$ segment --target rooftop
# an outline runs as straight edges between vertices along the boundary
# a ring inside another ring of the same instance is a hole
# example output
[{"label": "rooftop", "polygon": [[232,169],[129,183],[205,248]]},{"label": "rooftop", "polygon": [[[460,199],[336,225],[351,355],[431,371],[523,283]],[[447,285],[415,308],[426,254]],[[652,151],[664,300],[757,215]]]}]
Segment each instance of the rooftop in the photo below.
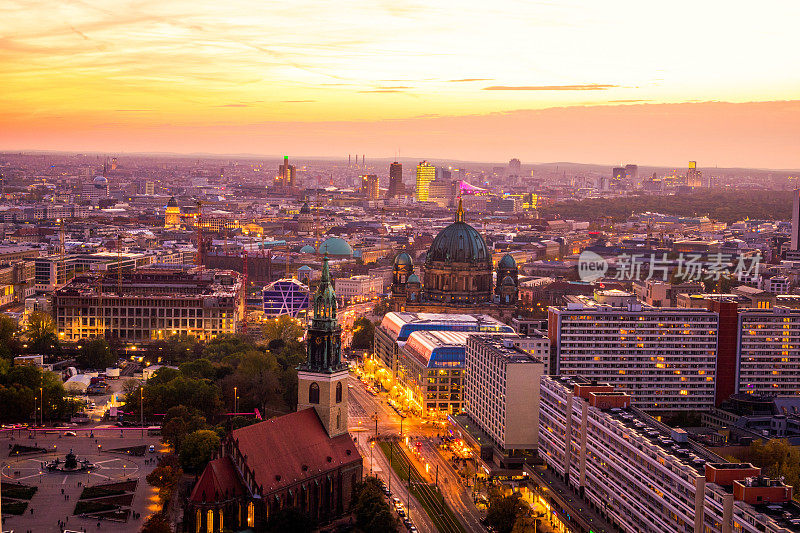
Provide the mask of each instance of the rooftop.
[{"label": "rooftop", "polygon": [[521,364],[532,363],[540,363],[541,361],[537,358],[515,346],[513,342],[516,336],[484,335],[473,334],[469,336],[491,347],[492,347],[495,354],[504,358],[507,363]]}]

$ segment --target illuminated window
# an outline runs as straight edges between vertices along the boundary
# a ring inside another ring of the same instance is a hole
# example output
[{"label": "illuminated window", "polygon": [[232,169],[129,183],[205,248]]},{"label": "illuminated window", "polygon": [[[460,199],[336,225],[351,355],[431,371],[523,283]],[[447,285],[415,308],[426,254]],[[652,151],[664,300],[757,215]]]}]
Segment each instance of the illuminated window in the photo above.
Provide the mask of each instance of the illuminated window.
[{"label": "illuminated window", "polygon": [[254,515],[255,513],[253,501],[248,504],[248,509],[247,526],[251,528],[255,527],[255,519]]},{"label": "illuminated window", "polygon": [[214,512],[211,508],[207,512],[207,518],[206,531],[209,533],[213,533],[214,529]]}]

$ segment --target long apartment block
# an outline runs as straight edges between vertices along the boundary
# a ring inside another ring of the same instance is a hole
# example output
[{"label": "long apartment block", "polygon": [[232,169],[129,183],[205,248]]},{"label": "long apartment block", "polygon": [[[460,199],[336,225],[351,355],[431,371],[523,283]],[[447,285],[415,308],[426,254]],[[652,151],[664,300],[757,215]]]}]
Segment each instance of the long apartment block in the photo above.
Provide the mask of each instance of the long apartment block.
[{"label": "long apartment block", "polygon": [[708,409],[715,404],[715,388],[719,315],[703,309],[661,308],[644,307],[640,304],[630,304],[624,307],[609,305],[572,303],[564,307],[550,307],[548,327],[557,375],[580,376],[611,383],[626,390],[632,397],[637,407],[653,411],[698,410]]},{"label": "long apartment block", "polygon": [[792,488],[777,480],[764,477],[759,469],[749,464],[729,463],[693,442],[683,430],[670,429],[631,405],[632,396],[616,391],[609,385],[579,377],[574,378],[542,376],[541,381],[539,453],[549,469],[558,475],[589,505],[618,526],[621,531],[633,533],[710,533],[755,532],[784,533],[800,531],[800,508],[792,499]]}]

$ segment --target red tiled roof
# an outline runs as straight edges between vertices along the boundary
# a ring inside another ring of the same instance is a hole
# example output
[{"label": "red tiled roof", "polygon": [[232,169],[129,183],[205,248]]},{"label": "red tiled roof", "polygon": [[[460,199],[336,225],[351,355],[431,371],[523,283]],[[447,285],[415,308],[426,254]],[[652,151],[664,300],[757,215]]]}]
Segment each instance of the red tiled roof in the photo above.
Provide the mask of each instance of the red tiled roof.
[{"label": "red tiled roof", "polygon": [[316,412],[312,407],[304,410],[278,417],[233,431],[232,438],[237,441],[239,450],[243,456],[247,456],[246,462],[253,471],[256,483],[263,487],[265,494],[316,476],[345,465],[361,461],[361,457],[349,433],[330,438]]},{"label": "red tiled roof", "polygon": [[227,456],[210,461],[204,470],[199,480],[195,486],[190,497],[190,501],[195,502],[210,502],[223,500],[238,495],[246,494],[246,488],[242,483],[238,474],[231,460]]}]

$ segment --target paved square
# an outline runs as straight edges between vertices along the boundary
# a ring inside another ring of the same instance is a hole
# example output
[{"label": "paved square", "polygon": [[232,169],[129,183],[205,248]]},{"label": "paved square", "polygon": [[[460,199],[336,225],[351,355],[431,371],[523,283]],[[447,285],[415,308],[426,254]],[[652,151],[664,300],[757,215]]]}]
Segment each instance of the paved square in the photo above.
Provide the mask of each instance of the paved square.
[{"label": "paved square", "polygon": [[[61,532],[58,521],[66,521],[65,529],[90,532],[109,531],[124,533],[134,533],[139,531],[143,522],[158,506],[156,490],[148,485],[144,477],[155,468],[162,447],[159,437],[142,437],[140,431],[126,428],[122,437],[120,430],[96,431],[91,437],[88,430],[76,430],[78,436],[64,436],[64,430],[38,434],[33,438],[28,438],[26,432],[16,434],[13,439],[7,435],[0,439],[0,446],[4,446],[2,464],[2,480],[7,483],[19,483],[39,487],[22,516],[4,515],[4,529],[23,533],[29,530],[36,532]],[[128,479],[139,479],[130,509],[141,515],[137,520],[132,516],[124,523],[102,520],[83,518],[72,514],[82,492],[85,487]],[[89,472],[71,473],[49,472],[42,465],[59,457],[62,462],[71,449],[76,455],[78,460],[88,459],[93,465]],[[141,445],[154,445],[156,453],[147,453],[140,457],[110,453],[106,450]],[[26,446],[36,446],[49,450],[46,454],[7,456],[14,444]]]}]

